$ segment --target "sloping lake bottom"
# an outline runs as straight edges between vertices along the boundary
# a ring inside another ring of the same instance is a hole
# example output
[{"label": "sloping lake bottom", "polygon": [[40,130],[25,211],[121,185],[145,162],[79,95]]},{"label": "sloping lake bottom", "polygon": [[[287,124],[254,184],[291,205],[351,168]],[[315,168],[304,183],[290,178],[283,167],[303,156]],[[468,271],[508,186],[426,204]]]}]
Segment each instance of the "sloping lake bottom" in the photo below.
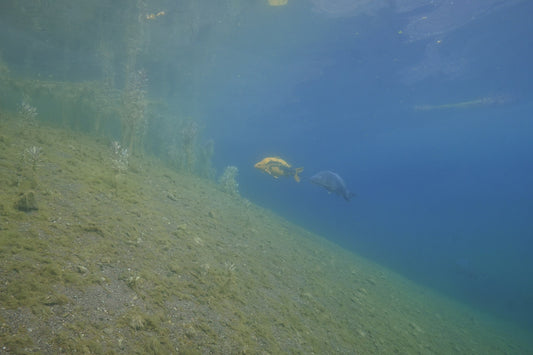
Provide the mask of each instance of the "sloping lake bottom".
[{"label": "sloping lake bottom", "polygon": [[4,114],[0,122],[0,353],[119,353],[250,354],[301,353],[452,354],[532,353],[533,348],[520,331],[414,283],[393,272],[306,231],[240,197],[226,194],[213,182],[178,173],[153,158],[130,158],[127,169],[118,169],[113,162],[111,141],[55,128],[22,125]]}]

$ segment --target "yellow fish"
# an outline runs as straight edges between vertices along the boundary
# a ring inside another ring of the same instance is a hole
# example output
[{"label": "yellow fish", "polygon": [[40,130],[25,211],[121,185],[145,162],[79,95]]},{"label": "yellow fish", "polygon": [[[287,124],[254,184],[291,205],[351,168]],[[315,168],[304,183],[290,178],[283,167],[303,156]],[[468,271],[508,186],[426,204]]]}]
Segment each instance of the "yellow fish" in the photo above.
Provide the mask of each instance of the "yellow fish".
[{"label": "yellow fish", "polygon": [[292,168],[291,165],[282,159],[277,157],[267,157],[262,160],[254,165],[254,167],[265,172],[269,174],[275,178],[279,178],[281,176],[293,176],[296,182],[300,182],[300,177],[297,175],[302,172],[304,168]]},{"label": "yellow fish", "polygon": [[145,16],[147,20],[153,20],[157,18],[155,17],[164,16],[165,14],[165,12],[163,11],[161,11],[156,14],[152,13]]},{"label": "yellow fish", "polygon": [[289,0],[269,0],[268,2],[270,6],[282,6],[287,5],[288,1]]}]

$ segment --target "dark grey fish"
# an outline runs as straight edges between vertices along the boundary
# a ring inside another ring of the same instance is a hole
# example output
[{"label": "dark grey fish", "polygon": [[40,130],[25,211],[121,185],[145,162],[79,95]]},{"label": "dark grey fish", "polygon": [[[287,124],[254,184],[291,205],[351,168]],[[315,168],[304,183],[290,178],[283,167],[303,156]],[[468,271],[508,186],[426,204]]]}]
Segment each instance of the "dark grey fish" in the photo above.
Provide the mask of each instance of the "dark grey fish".
[{"label": "dark grey fish", "polygon": [[312,176],[309,180],[313,183],[323,187],[331,193],[335,193],[340,196],[342,196],[348,202],[355,194],[348,190],[344,181],[339,175],[333,172],[329,171],[322,171]]}]

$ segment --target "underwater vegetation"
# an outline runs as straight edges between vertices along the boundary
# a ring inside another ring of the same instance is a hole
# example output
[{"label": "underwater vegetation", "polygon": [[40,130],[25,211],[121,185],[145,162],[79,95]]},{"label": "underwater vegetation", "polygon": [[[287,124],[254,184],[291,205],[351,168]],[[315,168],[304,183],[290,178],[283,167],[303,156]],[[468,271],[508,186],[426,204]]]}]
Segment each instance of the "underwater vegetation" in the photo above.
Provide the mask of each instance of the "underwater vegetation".
[{"label": "underwater vegetation", "polygon": [[235,166],[227,166],[218,181],[221,190],[231,195],[236,196],[240,194],[238,189],[239,185],[236,179],[238,174],[238,168]]},{"label": "underwater vegetation", "polygon": [[121,107],[120,98],[120,90],[110,88],[100,81],[92,81],[76,82],[29,79],[11,75],[0,77],[0,93],[4,99],[2,103],[2,109],[19,113],[21,125],[25,122],[32,124],[42,121],[57,125],[87,132],[95,132],[102,135],[117,131],[119,111]]},{"label": "underwater vegetation", "polygon": [[[21,60],[13,61],[14,54],[7,56],[0,54],[0,105],[3,110],[20,113],[21,121],[46,123],[88,133],[93,133],[111,142],[116,141],[131,156],[150,154],[168,161],[177,170],[214,180],[216,173],[211,161],[215,146],[212,140],[203,138],[199,121],[190,115],[179,112],[179,107],[173,112],[166,112],[167,107],[154,93],[154,87],[163,83],[161,78],[153,78],[154,74],[147,65],[147,56],[160,55],[167,47],[152,43],[153,30],[164,23],[174,25],[176,21],[187,30],[196,29],[190,33],[182,33],[178,37],[196,35],[198,17],[174,12],[170,18],[164,8],[152,9],[144,0],[120,4],[119,10],[109,22],[113,8],[107,2],[101,1],[90,4],[77,4],[74,8],[70,2],[60,0],[52,3],[7,1],[3,7],[3,16],[15,22],[25,18],[23,26],[15,28],[15,32],[32,35],[38,44],[41,39],[40,34],[46,33],[49,45],[20,53]],[[79,35],[88,29],[94,30],[80,45]],[[65,21],[63,13],[66,8],[73,8],[69,21]],[[165,135],[157,130],[163,123],[168,123]],[[202,7],[191,6],[190,11],[204,12]],[[240,0],[232,4],[235,11],[242,5]],[[115,164],[116,169],[123,170],[125,164]],[[151,85],[151,80],[157,81],[157,85]],[[11,21],[4,25],[9,28]]]},{"label": "underwater vegetation", "polygon": [[125,173],[128,169],[128,160],[129,156],[128,149],[122,147],[118,141],[113,141],[111,145],[112,149],[112,159],[111,157],[113,167],[116,172],[120,173]]},{"label": "underwater vegetation", "polygon": [[[182,118],[166,114],[161,102],[148,99],[148,75],[142,70],[131,73],[124,89],[110,88],[104,81],[64,82],[17,78],[11,75],[11,71],[0,77],[0,94],[8,100],[2,101],[3,109],[17,113],[22,128],[41,123],[70,127],[75,130],[94,133],[113,142],[113,159],[114,169],[120,171],[127,169],[127,157],[133,155],[142,155],[147,152],[154,155],[158,154],[177,170],[210,179],[214,179],[216,172],[212,163],[215,145],[213,140],[202,141],[201,136],[202,126],[193,118]],[[158,139],[162,145],[167,145],[167,152],[150,151],[147,146],[146,137],[150,130],[150,120],[159,125],[163,119],[172,122],[166,136],[154,138],[154,131],[151,140]],[[12,106],[10,102],[19,102]]]},{"label": "underwater vegetation", "polygon": [[38,163],[41,161],[41,156],[42,148],[36,146],[32,146],[30,147],[25,149],[24,152],[23,157],[24,155],[24,161],[31,166],[31,169],[34,174],[36,172]]},{"label": "underwater vegetation", "polygon": [[200,146],[198,151],[197,168],[197,173],[202,177],[209,179],[214,179],[216,172],[215,168],[212,165],[212,159],[214,152],[214,147],[215,145],[214,140],[210,139]]},{"label": "underwater vegetation", "polygon": [[18,112],[20,116],[22,125],[23,124],[29,125],[31,124],[35,124],[38,113],[37,114],[37,109],[29,104],[29,98],[25,94],[20,105]]},{"label": "underwater vegetation", "polygon": [[212,159],[214,152],[214,141],[210,139],[200,144],[200,136],[202,128],[198,122],[191,118],[185,118],[173,117],[173,125],[174,129],[171,130],[173,137],[169,139],[170,141],[166,146],[166,160],[171,167],[181,172],[198,175],[198,176],[209,179],[214,179],[216,172],[212,164]]},{"label": "underwater vegetation", "polygon": [[146,96],[147,92],[147,74],[142,70],[129,72],[127,82],[122,94],[122,106],[120,111],[122,140],[123,144],[131,154],[135,152],[142,154],[143,148],[144,138],[147,132],[148,124],[146,112],[147,104]]},{"label": "underwater vegetation", "polygon": [[185,125],[181,128],[181,147],[182,157],[181,161],[182,169],[187,172],[192,172],[195,166],[196,160],[196,156],[194,150],[196,146],[199,128],[195,121],[187,121]]}]

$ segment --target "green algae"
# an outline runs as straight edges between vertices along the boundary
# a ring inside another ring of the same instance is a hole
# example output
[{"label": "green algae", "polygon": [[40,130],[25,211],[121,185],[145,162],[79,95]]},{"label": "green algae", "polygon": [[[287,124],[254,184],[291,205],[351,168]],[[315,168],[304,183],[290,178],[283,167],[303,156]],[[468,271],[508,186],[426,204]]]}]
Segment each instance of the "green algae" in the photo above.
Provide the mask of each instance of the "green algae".
[{"label": "green algae", "polygon": [[[529,346],[494,335],[506,333],[501,328],[491,326],[487,317],[443,298],[295,226],[237,196],[222,193],[212,182],[172,171],[154,159],[133,157],[127,171],[119,174],[114,170],[108,141],[71,132],[34,125],[24,128],[11,120],[2,118],[0,143],[4,152],[0,159],[0,181],[5,188],[0,191],[0,322],[0,345],[15,353],[33,352],[48,353],[212,353],[354,353],[456,353],[527,352]],[[36,136],[43,153],[35,170],[20,158],[26,148],[36,145]],[[15,208],[17,197],[32,190],[39,210],[22,211]]]}]

